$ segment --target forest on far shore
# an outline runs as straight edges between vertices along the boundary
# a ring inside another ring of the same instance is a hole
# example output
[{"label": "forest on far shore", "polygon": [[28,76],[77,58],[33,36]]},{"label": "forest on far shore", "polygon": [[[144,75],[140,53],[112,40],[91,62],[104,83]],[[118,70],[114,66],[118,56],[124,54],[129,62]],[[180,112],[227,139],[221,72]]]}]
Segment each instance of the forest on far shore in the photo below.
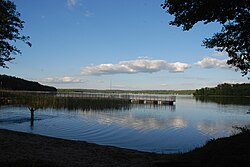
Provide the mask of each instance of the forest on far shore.
[{"label": "forest on far shore", "polygon": [[206,88],[197,89],[194,94],[196,96],[250,96],[250,84],[248,83],[239,84],[235,84],[223,83],[225,84],[220,84],[215,87],[211,88],[206,87]]},{"label": "forest on far shore", "polygon": [[14,90],[31,91],[56,91],[58,90],[54,87],[42,85],[37,82],[29,81],[19,78],[11,76],[5,75],[0,75],[0,90]]}]

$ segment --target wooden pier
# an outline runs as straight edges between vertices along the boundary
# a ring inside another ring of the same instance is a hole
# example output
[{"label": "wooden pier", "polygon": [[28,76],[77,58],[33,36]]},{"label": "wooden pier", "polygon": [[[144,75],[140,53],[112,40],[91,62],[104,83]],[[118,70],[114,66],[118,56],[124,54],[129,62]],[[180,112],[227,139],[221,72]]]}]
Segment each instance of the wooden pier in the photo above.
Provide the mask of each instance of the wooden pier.
[{"label": "wooden pier", "polygon": [[17,94],[24,94],[43,95],[50,95],[60,97],[68,97],[85,98],[98,99],[102,98],[109,99],[118,99],[127,100],[132,103],[145,104],[160,104],[173,105],[176,100],[176,96],[167,95],[157,94],[142,94],[122,93],[98,93],[78,92],[53,92],[35,91],[0,91],[1,92],[5,92]]},{"label": "wooden pier", "polygon": [[145,104],[160,104],[173,105],[176,100],[176,96],[163,95],[155,94],[133,94],[127,93],[129,94],[121,93],[95,93],[77,92],[58,92],[56,95],[56,96],[61,97],[72,97],[91,98],[100,98],[119,99],[128,100],[132,103]]}]

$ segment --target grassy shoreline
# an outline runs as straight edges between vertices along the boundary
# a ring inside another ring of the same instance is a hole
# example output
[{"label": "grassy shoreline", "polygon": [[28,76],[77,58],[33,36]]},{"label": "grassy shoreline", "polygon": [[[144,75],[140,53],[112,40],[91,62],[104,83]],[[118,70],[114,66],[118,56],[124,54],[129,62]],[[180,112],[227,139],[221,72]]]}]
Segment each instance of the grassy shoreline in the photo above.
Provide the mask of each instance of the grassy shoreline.
[{"label": "grassy shoreline", "polygon": [[108,146],[103,146],[82,141],[74,141],[61,139],[26,133],[0,129],[0,166],[2,167],[6,166],[19,167],[26,166],[39,167],[56,166],[60,167],[77,166],[103,166],[101,167],[110,166],[150,166],[154,167],[169,166],[245,166],[250,163],[250,133],[248,129],[238,134],[228,137],[209,141],[205,146],[193,150],[187,153],[179,154],[161,154],[149,153],[126,149]]}]

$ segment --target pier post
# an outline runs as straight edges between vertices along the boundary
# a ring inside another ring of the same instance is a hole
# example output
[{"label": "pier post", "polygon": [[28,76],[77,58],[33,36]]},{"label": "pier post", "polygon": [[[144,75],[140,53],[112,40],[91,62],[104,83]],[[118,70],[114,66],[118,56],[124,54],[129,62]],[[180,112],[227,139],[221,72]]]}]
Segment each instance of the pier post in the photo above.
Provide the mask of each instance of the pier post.
[{"label": "pier post", "polygon": [[36,109],[31,107],[28,107],[30,111],[31,115],[30,120],[30,126],[33,127],[34,125],[34,113]]}]

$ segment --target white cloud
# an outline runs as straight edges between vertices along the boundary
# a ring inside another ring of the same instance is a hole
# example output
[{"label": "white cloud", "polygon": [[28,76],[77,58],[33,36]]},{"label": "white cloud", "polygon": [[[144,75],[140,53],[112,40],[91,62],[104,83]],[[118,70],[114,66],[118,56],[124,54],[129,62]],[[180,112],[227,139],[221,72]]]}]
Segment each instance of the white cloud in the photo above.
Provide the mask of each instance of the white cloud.
[{"label": "white cloud", "polygon": [[146,56],[139,56],[136,58],[141,59],[148,59],[150,57]]},{"label": "white cloud", "polygon": [[218,57],[220,57],[226,56],[227,53],[223,51],[224,52],[213,52],[215,53],[211,55],[213,56]]},{"label": "white cloud", "polygon": [[170,72],[183,72],[187,69],[191,67],[189,64],[178,62],[173,63],[169,63],[164,60],[148,60],[140,59],[138,60],[122,61],[117,64],[109,64],[91,65],[83,68],[82,67],[81,74],[86,75],[101,75],[118,74],[125,73],[129,74],[140,73],[150,73],[157,72],[162,70],[166,70]]},{"label": "white cloud", "polygon": [[112,85],[112,89],[125,89],[127,87],[124,85],[119,85],[115,84],[117,85]]},{"label": "white cloud", "polygon": [[170,71],[171,72],[184,72],[184,70],[189,68],[192,66],[185,63],[177,62],[174,63],[171,63],[167,64],[166,62],[166,70]]},{"label": "white cloud", "polygon": [[169,85],[164,83],[159,86],[162,86],[164,87],[167,86]]},{"label": "white cloud", "polygon": [[222,60],[214,58],[208,57],[203,58],[200,62],[199,60],[197,63],[194,64],[197,65],[203,68],[217,68],[228,69],[230,67],[227,63],[227,59]]},{"label": "white cloud", "polygon": [[77,78],[66,76],[62,77],[49,77],[42,80],[42,82],[47,83],[80,83],[84,82],[84,81],[78,78]]},{"label": "white cloud", "polygon": [[78,0],[67,0],[67,4],[69,7],[73,7],[77,4]]},{"label": "white cloud", "polygon": [[223,81],[217,84],[225,83],[232,84],[241,84],[246,83],[244,81],[236,80],[227,80]]}]

